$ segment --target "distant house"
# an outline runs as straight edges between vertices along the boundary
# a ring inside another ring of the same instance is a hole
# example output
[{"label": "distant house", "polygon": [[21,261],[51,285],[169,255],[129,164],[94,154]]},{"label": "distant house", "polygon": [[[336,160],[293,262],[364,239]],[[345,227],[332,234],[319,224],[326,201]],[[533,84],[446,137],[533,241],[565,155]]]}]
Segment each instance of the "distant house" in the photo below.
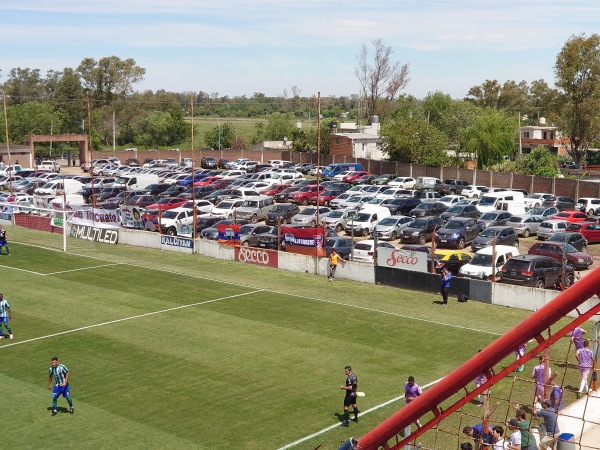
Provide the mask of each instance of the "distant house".
[{"label": "distant house", "polygon": [[353,123],[342,123],[338,132],[337,126],[331,127],[330,142],[330,155],[342,157],[371,159],[376,160],[381,160],[388,157],[382,150],[382,139],[380,135],[380,125],[378,116],[374,116],[372,125],[367,127],[360,127]]},{"label": "distant house", "polygon": [[528,154],[534,149],[539,146],[543,146],[556,155],[561,156],[567,155],[567,149],[565,145],[564,139],[556,126],[547,126],[545,118],[541,117],[538,125],[520,126],[520,141],[521,145],[520,152],[522,154]]}]

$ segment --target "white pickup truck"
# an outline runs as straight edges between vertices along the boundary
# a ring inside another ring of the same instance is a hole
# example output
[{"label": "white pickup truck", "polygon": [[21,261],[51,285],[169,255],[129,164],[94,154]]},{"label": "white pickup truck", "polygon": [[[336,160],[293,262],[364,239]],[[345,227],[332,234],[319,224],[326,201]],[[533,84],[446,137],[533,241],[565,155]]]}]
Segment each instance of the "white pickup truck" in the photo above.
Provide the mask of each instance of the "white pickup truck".
[{"label": "white pickup truck", "polygon": [[59,164],[55,161],[51,160],[44,160],[37,166],[37,170],[39,171],[54,172],[58,173],[60,172],[60,168]]}]

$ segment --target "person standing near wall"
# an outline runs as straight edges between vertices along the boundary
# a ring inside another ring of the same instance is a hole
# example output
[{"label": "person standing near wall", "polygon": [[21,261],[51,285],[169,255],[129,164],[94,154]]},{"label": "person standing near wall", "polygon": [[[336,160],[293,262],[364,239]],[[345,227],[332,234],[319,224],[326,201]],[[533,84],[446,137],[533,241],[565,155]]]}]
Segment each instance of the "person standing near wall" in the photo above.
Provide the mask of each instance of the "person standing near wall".
[{"label": "person standing near wall", "polygon": [[441,272],[441,283],[440,292],[442,296],[442,304],[447,307],[448,299],[448,294],[450,286],[450,282],[452,275],[445,266]]}]

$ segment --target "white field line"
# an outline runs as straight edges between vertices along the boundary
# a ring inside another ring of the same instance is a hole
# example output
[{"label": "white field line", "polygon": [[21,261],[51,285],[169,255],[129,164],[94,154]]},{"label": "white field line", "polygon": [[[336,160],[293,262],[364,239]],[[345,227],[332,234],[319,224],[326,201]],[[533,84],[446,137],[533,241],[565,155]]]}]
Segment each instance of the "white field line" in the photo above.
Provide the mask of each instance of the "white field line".
[{"label": "white field line", "polygon": [[[330,431],[342,425],[340,421],[335,424],[330,426],[310,435],[288,444],[278,449],[279,450],[286,450],[306,441],[316,437],[320,435]],[[359,416],[360,417],[396,402],[404,399],[404,395],[402,395],[375,406],[364,411],[360,411]],[[421,387],[425,389],[437,383],[443,379],[442,377]]]},{"label": "white field line", "polygon": [[18,268],[8,266],[0,265],[2,268],[11,270],[20,271],[40,276],[45,276],[45,274],[29,270]]},{"label": "white field line", "polygon": [[29,339],[0,346],[0,349],[2,349],[13,346],[41,340],[63,335],[70,334],[85,330],[99,327],[150,316],[183,309],[192,307],[199,306],[221,301],[240,297],[257,293],[262,291],[261,289],[253,291],[219,298],[175,307],[152,312],[137,315],[100,323],[77,328],[39,337]]},{"label": "white field line", "polygon": [[106,267],[122,265],[119,263],[113,263],[111,264],[107,264],[95,266],[73,269],[61,271],[53,272],[45,274],[44,276],[49,276],[53,275],[62,274],[79,271],[85,270],[96,269]]}]

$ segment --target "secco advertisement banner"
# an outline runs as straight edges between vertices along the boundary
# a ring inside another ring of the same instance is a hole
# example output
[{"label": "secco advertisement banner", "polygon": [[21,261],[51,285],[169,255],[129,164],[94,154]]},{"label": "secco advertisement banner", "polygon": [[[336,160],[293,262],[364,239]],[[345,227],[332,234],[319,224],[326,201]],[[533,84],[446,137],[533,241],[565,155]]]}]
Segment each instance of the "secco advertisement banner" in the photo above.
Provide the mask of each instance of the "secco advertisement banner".
[{"label": "secco advertisement banner", "polygon": [[217,224],[218,236],[218,242],[222,243],[226,245],[240,245],[240,240],[239,233],[241,225],[237,224],[234,225],[232,224],[229,225]]},{"label": "secco advertisement banner", "polygon": [[324,228],[297,228],[284,226],[282,229],[282,233],[284,237],[285,246],[287,252],[313,256],[326,257],[326,251],[324,245],[324,236],[325,232]]},{"label": "secco advertisement banner", "polygon": [[381,247],[378,250],[378,266],[421,272],[427,272],[427,264],[428,254],[424,252],[419,252]]},{"label": "secco advertisement banner", "polygon": [[262,266],[266,266],[274,268],[278,268],[278,252],[275,250],[271,250],[248,247],[235,247],[235,260],[241,262]]}]

